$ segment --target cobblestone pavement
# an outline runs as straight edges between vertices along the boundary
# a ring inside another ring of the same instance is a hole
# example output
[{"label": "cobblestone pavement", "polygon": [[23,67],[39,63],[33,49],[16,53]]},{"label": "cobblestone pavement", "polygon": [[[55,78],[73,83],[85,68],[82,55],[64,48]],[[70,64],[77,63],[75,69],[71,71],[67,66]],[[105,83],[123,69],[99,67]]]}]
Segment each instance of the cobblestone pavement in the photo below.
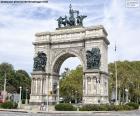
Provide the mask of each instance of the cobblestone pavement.
[{"label": "cobblestone pavement", "polygon": [[85,113],[81,114],[83,113],[70,113],[72,114],[68,113],[28,113],[14,112],[10,112],[0,111],[0,116],[140,116],[140,111],[135,111],[121,112],[108,112],[102,113],[104,112],[100,113],[97,113],[93,112]]}]

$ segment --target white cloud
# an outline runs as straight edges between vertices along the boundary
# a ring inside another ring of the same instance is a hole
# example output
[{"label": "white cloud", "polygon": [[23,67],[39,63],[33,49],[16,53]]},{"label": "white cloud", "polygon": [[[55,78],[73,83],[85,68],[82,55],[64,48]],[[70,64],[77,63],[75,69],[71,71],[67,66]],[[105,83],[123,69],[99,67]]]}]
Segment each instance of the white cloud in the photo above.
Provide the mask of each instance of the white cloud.
[{"label": "white cloud", "polygon": [[31,72],[32,68],[34,51],[33,52],[34,48],[32,44],[35,38],[34,35],[36,32],[45,31],[54,30],[56,23],[56,21],[50,18],[51,19],[42,20],[25,17],[20,17],[24,12],[25,9],[28,10],[24,7],[18,7],[17,9],[15,8],[12,9],[13,13],[7,7],[3,7],[1,8],[0,9],[0,24],[2,24],[2,27],[0,27],[0,51],[1,55],[0,58],[0,62],[8,62],[12,64],[13,64],[16,69],[24,69],[28,71],[29,72]]},{"label": "white cloud", "polygon": [[[109,47],[109,61],[113,61],[114,59],[114,55],[113,50],[114,52],[115,41],[117,44],[117,49],[118,47],[117,55],[117,59],[122,60],[139,60],[140,58],[140,56],[137,55],[140,54],[140,52],[137,51],[139,48],[138,44],[140,41],[138,38],[140,35],[140,27],[136,26],[136,25],[132,23],[127,23],[131,20],[130,19],[135,22],[139,16],[139,15],[136,13],[140,11],[137,9],[134,10],[134,9],[127,9],[122,1],[123,0],[112,0],[112,2],[110,5],[110,7],[106,7],[104,13],[105,15],[103,23],[107,29],[109,35],[108,37],[111,43],[111,44]],[[135,16],[137,17],[127,17],[131,15],[132,11],[131,10],[135,11],[136,15]],[[135,52],[136,50],[137,52],[137,53]],[[129,10],[129,14],[128,11],[128,10]],[[136,28],[131,28],[134,27]],[[140,26],[140,24],[138,25]]]},{"label": "white cloud", "polygon": [[[36,32],[49,31],[54,31],[57,25],[56,18],[60,15],[64,15],[68,13],[68,9],[69,3],[66,3],[66,1],[62,0],[58,3],[58,1],[52,0],[47,4],[38,4],[18,5],[14,6],[8,5],[0,5],[0,54],[1,54],[0,58],[0,62],[8,62],[14,65],[15,69],[21,68],[26,70],[31,73],[32,67],[34,51],[32,43],[35,39],[34,35]],[[140,38],[140,23],[138,22],[140,17],[140,8],[132,8],[130,9],[125,7],[124,1],[120,0],[111,0],[113,1],[107,0],[98,2],[97,0],[93,1],[89,0],[86,1],[82,0],[83,4],[79,4],[82,2],[79,0],[73,2],[73,8],[81,10],[81,14],[89,15],[84,22],[86,26],[88,26],[100,24],[104,25],[109,35],[108,38],[111,43],[109,47],[109,62],[114,60],[114,48],[115,40],[117,43],[118,51],[118,59],[123,60],[140,60],[140,53],[139,49],[140,49],[139,45],[140,41],[139,36]],[[74,64],[76,63],[78,66],[79,61],[75,60]],[[69,65],[72,63],[68,63],[67,67],[68,66],[73,67],[73,65]]]}]

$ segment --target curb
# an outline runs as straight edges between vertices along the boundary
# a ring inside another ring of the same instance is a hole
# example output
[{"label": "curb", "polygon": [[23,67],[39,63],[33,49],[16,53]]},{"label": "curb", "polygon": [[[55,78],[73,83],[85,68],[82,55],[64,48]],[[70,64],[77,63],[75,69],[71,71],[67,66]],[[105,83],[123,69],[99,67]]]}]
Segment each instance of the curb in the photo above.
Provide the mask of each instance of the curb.
[{"label": "curb", "polygon": [[24,113],[28,113],[28,111],[17,110],[9,109],[0,109],[0,112],[6,111],[7,112],[19,112]]},{"label": "curb", "polygon": [[40,111],[28,110],[24,111],[26,110],[22,110],[8,109],[0,109],[0,112],[4,111],[2,112],[6,111],[7,112],[15,112],[28,113],[38,113],[42,114],[40,113],[47,114],[87,114],[100,113],[105,113],[114,112],[112,111],[48,111],[50,112],[44,111]]},{"label": "curb", "polygon": [[[18,109],[20,110],[12,109],[0,109],[0,112],[5,112],[3,111],[8,112],[13,112],[26,113],[33,113],[46,114],[88,114],[101,113],[108,113],[119,112],[117,111],[48,111],[50,112],[45,111],[41,111],[27,110],[22,110]],[[123,112],[132,112],[130,111],[120,111]],[[139,111],[137,110],[132,110],[135,111]]]}]

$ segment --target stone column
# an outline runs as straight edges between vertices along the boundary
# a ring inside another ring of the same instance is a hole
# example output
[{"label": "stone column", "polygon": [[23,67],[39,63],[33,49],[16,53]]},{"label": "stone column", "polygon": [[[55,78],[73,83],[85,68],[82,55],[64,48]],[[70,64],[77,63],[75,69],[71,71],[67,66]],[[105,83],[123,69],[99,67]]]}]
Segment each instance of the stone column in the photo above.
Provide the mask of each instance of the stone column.
[{"label": "stone column", "polygon": [[100,95],[100,91],[101,87],[100,89],[101,78],[100,80],[99,76],[97,76],[97,94]]},{"label": "stone column", "polygon": [[37,95],[40,95],[40,79],[37,79]]},{"label": "stone column", "polygon": [[41,84],[40,89],[40,94],[43,95],[43,81],[44,79],[42,77],[40,84],[41,82],[40,86]]},{"label": "stone column", "polygon": [[87,93],[87,78],[85,78],[85,93],[87,96],[88,91]]},{"label": "stone column", "polygon": [[37,86],[38,88],[37,83],[37,79],[35,79],[35,94],[37,94]]},{"label": "stone column", "polygon": [[93,88],[94,92],[93,90],[93,95],[96,95],[97,93],[97,85],[96,78],[97,77],[93,76]]},{"label": "stone column", "polygon": [[32,79],[31,84],[31,94],[33,94],[34,90],[33,91],[34,85],[34,79]]},{"label": "stone column", "polygon": [[94,90],[95,92],[94,87],[94,78],[92,76],[91,81],[91,94],[94,95]]},{"label": "stone column", "polygon": [[33,94],[37,93],[36,92],[36,79],[34,77],[33,82]]},{"label": "stone column", "polygon": [[46,76],[42,81],[42,94],[45,95],[46,94],[45,91],[47,89],[46,86]]},{"label": "stone column", "polygon": [[86,94],[86,85],[85,76],[83,76],[83,94]]}]

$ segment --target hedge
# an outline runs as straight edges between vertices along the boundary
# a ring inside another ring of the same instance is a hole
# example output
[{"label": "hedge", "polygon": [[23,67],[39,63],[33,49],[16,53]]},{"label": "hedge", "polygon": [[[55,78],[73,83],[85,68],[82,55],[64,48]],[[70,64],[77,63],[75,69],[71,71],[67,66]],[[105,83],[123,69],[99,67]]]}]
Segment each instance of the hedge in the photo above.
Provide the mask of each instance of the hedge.
[{"label": "hedge", "polygon": [[76,111],[76,108],[71,104],[65,103],[62,103],[55,105],[55,110],[60,111]]},{"label": "hedge", "polygon": [[127,105],[133,107],[134,109],[138,109],[139,108],[139,104],[132,102],[130,102],[125,105]]},{"label": "hedge", "polygon": [[83,111],[116,111],[131,110],[138,109],[139,108],[139,104],[133,103],[127,103],[129,104],[121,105],[114,105],[104,104],[96,105],[90,104],[84,105],[78,110]]},{"label": "hedge", "polygon": [[0,105],[1,108],[8,109],[13,109],[17,108],[18,104],[17,106],[17,103],[9,101],[5,102],[1,104]]}]

